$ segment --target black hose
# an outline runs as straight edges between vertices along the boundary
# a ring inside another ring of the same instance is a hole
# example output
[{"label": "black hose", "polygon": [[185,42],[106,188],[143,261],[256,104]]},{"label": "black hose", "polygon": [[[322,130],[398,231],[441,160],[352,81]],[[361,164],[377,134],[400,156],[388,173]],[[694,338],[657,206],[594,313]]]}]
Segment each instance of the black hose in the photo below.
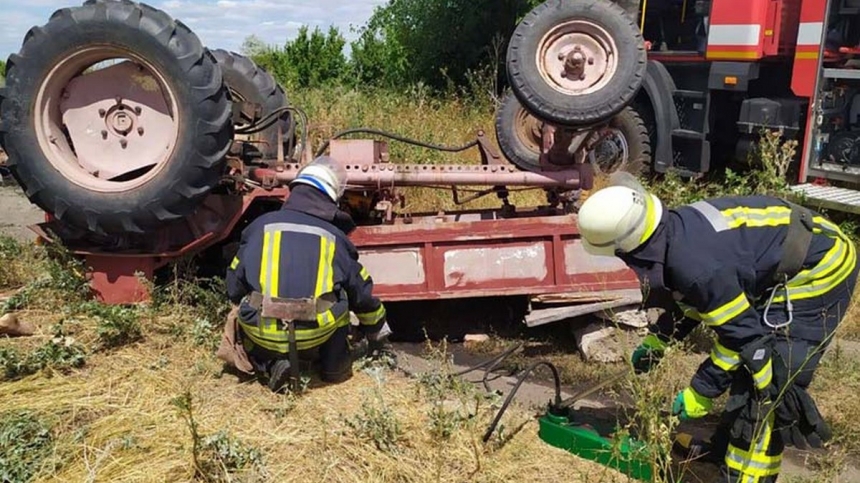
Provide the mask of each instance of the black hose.
[{"label": "black hose", "polygon": [[381,130],[366,128],[356,128],[354,129],[348,129],[337,133],[324,143],[316,153],[315,157],[321,156],[329,146],[331,141],[350,134],[362,133],[363,134],[373,134],[381,136],[408,144],[435,150],[449,152],[461,152],[478,145],[478,141],[476,140],[459,147],[446,146],[427,143],[411,139]]},{"label": "black hose", "polygon": [[245,135],[257,133],[269,128],[277,122],[281,114],[288,111],[298,114],[301,119],[302,129],[302,135],[301,150],[297,158],[301,161],[304,150],[307,149],[308,127],[309,123],[307,113],[301,108],[289,106],[285,106],[277,109],[255,123],[245,128],[235,130],[235,134]]},{"label": "black hose", "polygon": [[521,373],[516,383],[513,387],[482,439],[485,444],[488,441],[513,398],[526,378],[539,366],[544,365],[550,368],[552,372],[554,380],[555,396],[554,404],[558,405],[561,401],[561,385],[559,373],[556,367],[548,361],[538,361],[530,366]]},{"label": "black hose", "polygon": [[490,366],[486,371],[489,372],[505,359],[518,349],[524,344],[520,342],[510,347],[501,353],[493,357],[468,368],[451,375],[454,377],[458,377],[477,370]]}]

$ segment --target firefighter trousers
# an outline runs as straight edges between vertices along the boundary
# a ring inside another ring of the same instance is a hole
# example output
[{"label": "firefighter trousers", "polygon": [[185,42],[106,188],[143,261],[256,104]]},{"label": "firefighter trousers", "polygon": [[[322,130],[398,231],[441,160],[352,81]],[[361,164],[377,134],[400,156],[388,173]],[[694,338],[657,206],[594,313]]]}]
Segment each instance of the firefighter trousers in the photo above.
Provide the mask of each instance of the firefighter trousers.
[{"label": "firefighter trousers", "polygon": [[[787,330],[781,329],[775,332],[772,357],[781,359],[788,371],[790,380],[802,389],[808,388],[821,359],[832,340],[833,334],[848,308],[857,281],[858,267],[855,267],[852,273],[843,283],[821,296],[794,302],[793,321]],[[711,440],[714,457],[723,458],[722,481],[729,483],[772,483],[776,481],[780,470],[785,443],[780,432],[775,427],[774,410],[758,421],[752,438],[734,437],[731,430],[742,410],[724,411],[719,427]],[[752,391],[753,384],[749,373],[739,368],[730,390],[730,397]],[[793,326],[815,327],[820,328],[820,337],[810,338],[806,335],[816,332],[809,330],[797,331],[808,337],[800,337],[790,331]]]},{"label": "firefighter trousers", "polygon": [[[299,350],[298,354],[301,362],[300,366],[309,367],[315,362],[319,363],[320,377],[324,382],[333,383],[343,382],[352,376],[352,358],[348,340],[349,332],[349,326],[344,326],[336,329],[327,340],[318,346],[311,349]],[[245,336],[245,346],[248,350],[248,354],[257,371],[264,372],[270,363],[278,359],[288,359],[288,354],[280,354],[251,343],[249,339]]]}]

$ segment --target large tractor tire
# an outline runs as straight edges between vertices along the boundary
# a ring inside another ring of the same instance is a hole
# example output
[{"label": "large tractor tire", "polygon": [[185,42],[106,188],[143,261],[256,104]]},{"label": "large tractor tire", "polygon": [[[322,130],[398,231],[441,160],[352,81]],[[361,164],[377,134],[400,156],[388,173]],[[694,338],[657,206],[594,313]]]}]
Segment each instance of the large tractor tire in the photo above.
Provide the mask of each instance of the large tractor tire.
[{"label": "large tractor tire", "polygon": [[[248,102],[258,104],[262,107],[261,118],[265,118],[278,110],[290,106],[287,97],[283,89],[271,74],[257,65],[250,59],[237,53],[218,49],[211,52],[220,66],[226,84],[234,102]],[[270,159],[278,155],[278,128],[281,130],[285,156],[290,157],[289,148],[295,135],[294,119],[289,111],[283,111],[278,116],[278,121],[259,133],[247,135],[250,144],[262,157]]]},{"label": "large tractor tire", "polygon": [[580,126],[603,122],[618,114],[631,102],[641,86],[645,75],[647,58],[643,39],[633,19],[619,6],[605,0],[550,0],[533,9],[515,29],[507,50],[507,71],[512,90],[523,105],[540,118],[559,125]]},{"label": "large tractor tire", "polygon": [[7,67],[7,86],[0,96],[0,143],[9,156],[9,168],[32,202],[64,223],[100,234],[139,233],[191,214],[222,176],[226,154],[232,141],[231,103],[215,59],[186,26],[153,7],[128,1],[88,0],[83,6],[57,10],[46,25],[29,30],[18,55],[11,55]]},{"label": "large tractor tire", "polygon": [[[606,136],[595,146],[591,160],[596,174],[608,175],[620,171],[628,172],[637,176],[647,175],[650,171],[652,162],[651,146],[648,131],[642,119],[633,107],[627,107],[609,120],[606,129]],[[515,96],[509,93],[504,98],[496,116],[495,126],[498,143],[503,154],[512,164],[525,171],[540,171],[541,137],[542,121],[534,117],[523,107]]]}]

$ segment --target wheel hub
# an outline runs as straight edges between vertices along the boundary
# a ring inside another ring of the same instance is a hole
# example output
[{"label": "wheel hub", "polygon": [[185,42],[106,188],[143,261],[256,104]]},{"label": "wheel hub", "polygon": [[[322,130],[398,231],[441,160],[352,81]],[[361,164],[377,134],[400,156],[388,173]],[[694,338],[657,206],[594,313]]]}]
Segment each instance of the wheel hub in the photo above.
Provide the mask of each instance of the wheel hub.
[{"label": "wheel hub", "polygon": [[135,120],[133,115],[126,111],[124,106],[120,104],[108,117],[107,126],[113,133],[121,136],[125,136],[131,131],[135,124]]},{"label": "wheel hub", "polygon": [[178,120],[174,94],[160,81],[157,72],[142,63],[126,60],[101,68],[87,69],[109,57],[109,52],[97,48],[72,54],[52,72],[41,87],[37,123],[41,145],[50,162],[71,181],[97,191],[124,191],[145,183],[168,163],[178,137]]},{"label": "wheel hub", "polygon": [[600,90],[611,80],[617,69],[617,49],[614,41],[605,29],[593,23],[582,20],[575,20],[560,25],[549,32],[541,41],[536,60],[540,74],[549,85],[560,92],[570,95],[586,95]]}]

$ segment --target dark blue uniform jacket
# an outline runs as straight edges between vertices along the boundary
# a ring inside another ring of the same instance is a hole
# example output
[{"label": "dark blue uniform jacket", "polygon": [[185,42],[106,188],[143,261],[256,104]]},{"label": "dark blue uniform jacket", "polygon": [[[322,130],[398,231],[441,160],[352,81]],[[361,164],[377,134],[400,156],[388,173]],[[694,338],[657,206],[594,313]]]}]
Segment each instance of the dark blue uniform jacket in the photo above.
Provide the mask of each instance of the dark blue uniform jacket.
[{"label": "dark blue uniform jacket", "polygon": [[[683,338],[700,322],[714,329],[718,338],[710,358],[702,364],[693,379],[692,387],[703,396],[716,397],[727,389],[731,382],[732,374],[741,364],[739,353],[745,345],[772,331],[763,321],[763,309],[773,289],[772,277],[781,259],[790,218],[790,208],[783,200],[765,196],[714,198],[666,211],[658,229],[645,245],[622,257],[640,277],[646,294],[670,294],[683,314],[680,321],[665,316],[651,329],[664,341]],[[844,282],[854,269],[856,262],[855,247],[834,224],[819,216],[815,216],[813,237],[801,271],[787,284],[790,301],[811,300],[824,294]],[[790,328],[791,335],[819,343],[831,329],[808,321],[795,321]],[[779,290],[767,318],[774,325],[786,321],[787,312],[777,307],[785,302],[785,295]],[[770,377],[765,369],[753,376],[764,385]]]}]

